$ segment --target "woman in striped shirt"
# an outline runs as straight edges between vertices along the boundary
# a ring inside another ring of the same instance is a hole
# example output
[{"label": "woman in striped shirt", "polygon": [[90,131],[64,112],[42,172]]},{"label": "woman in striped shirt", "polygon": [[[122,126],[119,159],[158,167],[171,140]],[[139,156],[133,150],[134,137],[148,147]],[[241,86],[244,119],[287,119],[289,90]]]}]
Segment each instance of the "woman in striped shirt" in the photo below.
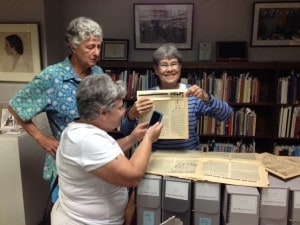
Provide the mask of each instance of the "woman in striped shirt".
[{"label": "woman in striped shirt", "polygon": [[[206,116],[213,117],[221,121],[226,121],[231,117],[232,109],[227,103],[216,98],[212,95],[207,93],[200,87],[196,85],[187,85],[180,82],[182,62],[182,56],[174,44],[165,44],[158,48],[153,54],[153,67],[155,72],[159,79],[159,85],[150,89],[152,90],[173,89],[187,89],[188,101],[189,123],[189,139],[160,139],[153,143],[153,150],[161,149],[162,150],[200,150],[200,145],[199,136],[196,131],[198,120],[201,116]],[[143,98],[136,101],[127,113],[121,124],[121,130],[124,135],[128,135],[138,123],[138,117],[150,111],[153,106],[153,101],[150,99]]]}]

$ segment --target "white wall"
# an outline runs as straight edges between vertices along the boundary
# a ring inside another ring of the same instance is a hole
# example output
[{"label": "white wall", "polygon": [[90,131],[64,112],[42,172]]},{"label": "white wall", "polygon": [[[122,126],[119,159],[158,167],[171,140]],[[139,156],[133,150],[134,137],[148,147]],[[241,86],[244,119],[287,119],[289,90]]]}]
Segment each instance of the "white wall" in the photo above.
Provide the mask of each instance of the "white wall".
[{"label": "white wall", "polygon": [[[247,41],[250,45],[250,40],[252,25],[252,5],[255,0],[195,0],[191,1],[185,0],[178,1],[170,0],[154,1],[156,0],[103,0],[99,1],[91,0],[85,0],[83,5],[81,0],[64,0],[64,4],[69,6],[64,14],[65,18],[65,23],[75,16],[81,15],[90,16],[100,23],[104,31],[105,38],[121,38],[130,39],[129,60],[134,61],[150,61],[153,50],[134,50],[134,36],[133,3],[172,3],[177,2],[186,3],[194,3],[193,45],[193,49],[182,51],[185,61],[192,61],[198,59],[198,50],[199,42],[209,42],[239,40]],[[300,47],[249,47],[248,52],[250,61],[292,61],[299,60],[300,52]]]},{"label": "white wall", "polygon": [[[67,24],[73,17],[80,16],[87,16],[96,20],[103,28],[105,38],[130,39],[129,60],[134,61],[150,61],[153,50],[134,50],[134,36],[133,3],[174,3],[174,0],[148,1],[150,0],[50,0],[29,0],[23,1],[13,0],[7,1],[1,0],[0,17],[0,22],[13,22],[36,21],[40,22],[41,28],[41,36],[43,63],[44,66],[55,63],[65,57],[68,52],[65,46],[63,37]],[[193,42],[193,50],[181,50],[185,61],[194,61],[198,59],[198,50],[199,42],[210,42],[234,40],[244,40],[250,43],[250,39],[252,22],[252,4],[255,0],[181,0],[180,3],[194,3]],[[299,61],[300,51],[300,47],[248,47],[249,61]],[[6,83],[0,81],[0,102],[7,102],[23,84],[17,83]],[[213,58],[215,53],[213,48]]]}]

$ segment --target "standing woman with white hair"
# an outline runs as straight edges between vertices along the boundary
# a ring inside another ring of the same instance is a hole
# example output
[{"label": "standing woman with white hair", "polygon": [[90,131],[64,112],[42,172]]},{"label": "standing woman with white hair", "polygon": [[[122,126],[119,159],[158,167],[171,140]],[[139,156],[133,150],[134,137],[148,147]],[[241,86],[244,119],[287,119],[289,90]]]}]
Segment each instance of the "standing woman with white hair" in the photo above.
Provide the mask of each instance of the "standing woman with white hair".
[{"label": "standing woman with white hair", "polygon": [[[47,153],[44,168],[43,179],[50,180],[52,185],[57,175],[55,158],[62,132],[67,126],[71,122],[79,118],[79,115],[76,102],[76,91],[81,80],[88,76],[98,74],[103,74],[103,70],[96,65],[100,52],[103,35],[101,27],[94,21],[85,17],[79,17],[74,19],[69,24],[65,36],[66,43],[72,53],[61,62],[47,67],[13,97],[10,101],[10,105],[9,109],[19,123],[37,142]],[[118,140],[118,143],[123,150],[128,150],[144,135],[146,130],[142,126],[138,126],[130,135]],[[42,133],[32,121],[32,118],[42,112],[46,112],[53,135],[54,136],[48,136]],[[58,187],[56,187],[52,193],[52,203],[56,201],[58,193]]]},{"label": "standing woman with white hair", "polygon": [[[12,98],[9,103],[9,110],[18,121],[25,131],[29,133],[43,149],[47,152],[44,167],[44,171],[43,178],[53,183],[57,174],[55,162],[55,157],[62,132],[67,125],[75,119],[79,117],[77,108],[75,95],[78,85],[82,79],[90,75],[103,73],[102,69],[96,65],[100,53],[100,49],[103,38],[102,29],[97,22],[85,17],[79,17],[72,20],[68,26],[65,35],[65,41],[70,50],[70,55],[60,62],[56,64],[48,66],[37,75]],[[54,136],[47,136],[32,122],[32,118],[42,112],[46,112],[53,135]],[[51,196],[54,203],[57,198],[58,188],[56,188]]]}]

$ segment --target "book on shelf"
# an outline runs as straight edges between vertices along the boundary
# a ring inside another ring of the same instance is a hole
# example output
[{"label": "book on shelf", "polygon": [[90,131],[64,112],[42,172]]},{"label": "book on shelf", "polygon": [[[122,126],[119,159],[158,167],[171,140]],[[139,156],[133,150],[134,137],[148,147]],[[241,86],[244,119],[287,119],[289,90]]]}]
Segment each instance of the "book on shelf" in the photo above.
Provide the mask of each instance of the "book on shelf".
[{"label": "book on shelf", "polygon": [[278,135],[276,136],[281,137],[282,122],[283,115],[283,111],[284,107],[281,107],[280,109],[279,116],[278,131]]},{"label": "book on shelf", "polygon": [[254,103],[258,103],[259,99],[259,81],[257,77],[253,77],[253,79],[251,81],[251,91],[250,102]]},{"label": "book on shelf", "polygon": [[246,135],[249,136],[255,136],[256,132],[256,117],[257,119],[255,111],[252,110],[247,116],[247,124]]},{"label": "book on shelf", "polygon": [[282,123],[281,128],[281,132],[280,137],[283,137],[284,139],[286,132],[288,117],[288,109],[287,107],[283,107]]},{"label": "book on shelf", "polygon": [[290,137],[291,124],[292,112],[292,106],[288,106],[287,109],[287,117],[286,130],[285,137],[288,138]]},{"label": "book on shelf", "polygon": [[298,122],[300,119],[300,106],[296,106],[294,107],[290,106],[286,106],[285,108],[283,105],[280,109],[279,115],[278,132],[278,137],[285,138],[298,138],[299,136],[299,125],[298,125],[300,122]]},{"label": "book on shelf", "polygon": [[257,116],[254,110],[249,109],[251,108],[245,107],[243,107],[234,112],[234,120],[233,118],[234,124],[233,135],[241,135],[254,136],[256,132],[256,122]]},{"label": "book on shelf", "polygon": [[291,122],[291,127],[290,138],[299,138],[300,136],[300,106],[296,106],[298,107],[294,107],[293,110]]},{"label": "book on shelf", "polygon": [[214,91],[213,93],[215,97],[221,100],[223,99],[223,87],[224,83],[222,79],[220,78],[215,78],[214,81]]},{"label": "book on shelf", "polygon": [[287,77],[280,77],[278,83],[278,102],[281,104],[287,104],[288,102],[288,86],[289,78]]},{"label": "book on shelf", "polygon": [[291,72],[290,76],[284,77],[280,77],[278,80],[278,91],[277,102],[280,104],[299,104],[300,102],[300,74],[294,74],[294,72]]},{"label": "book on shelf", "polygon": [[231,86],[230,88],[230,80],[227,75],[227,72],[223,72],[222,76],[223,86],[222,100],[228,102],[229,100]]}]

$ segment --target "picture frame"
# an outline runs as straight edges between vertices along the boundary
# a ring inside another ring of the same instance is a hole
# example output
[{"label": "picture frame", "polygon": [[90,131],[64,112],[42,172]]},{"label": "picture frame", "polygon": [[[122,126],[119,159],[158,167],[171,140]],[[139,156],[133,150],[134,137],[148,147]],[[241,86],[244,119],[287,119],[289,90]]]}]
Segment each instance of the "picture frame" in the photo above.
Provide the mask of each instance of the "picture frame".
[{"label": "picture frame", "polygon": [[251,46],[270,46],[275,47],[286,46],[300,46],[300,1],[293,1],[289,2],[253,2],[253,19],[251,39]]},{"label": "picture frame", "polygon": [[101,46],[101,60],[105,61],[112,60],[123,61],[127,61],[128,59],[129,40],[127,39],[104,39]]},{"label": "picture frame", "polygon": [[193,11],[194,5],[193,3],[179,4],[154,4],[146,3],[144,4],[134,4],[134,24],[135,49],[155,49],[159,47],[165,43],[171,43],[175,44],[178,49],[192,49],[193,21]]},{"label": "picture frame", "polygon": [[0,81],[17,82],[29,82],[36,74],[40,72],[41,68],[40,44],[39,35],[39,23],[1,23],[0,26]]}]

